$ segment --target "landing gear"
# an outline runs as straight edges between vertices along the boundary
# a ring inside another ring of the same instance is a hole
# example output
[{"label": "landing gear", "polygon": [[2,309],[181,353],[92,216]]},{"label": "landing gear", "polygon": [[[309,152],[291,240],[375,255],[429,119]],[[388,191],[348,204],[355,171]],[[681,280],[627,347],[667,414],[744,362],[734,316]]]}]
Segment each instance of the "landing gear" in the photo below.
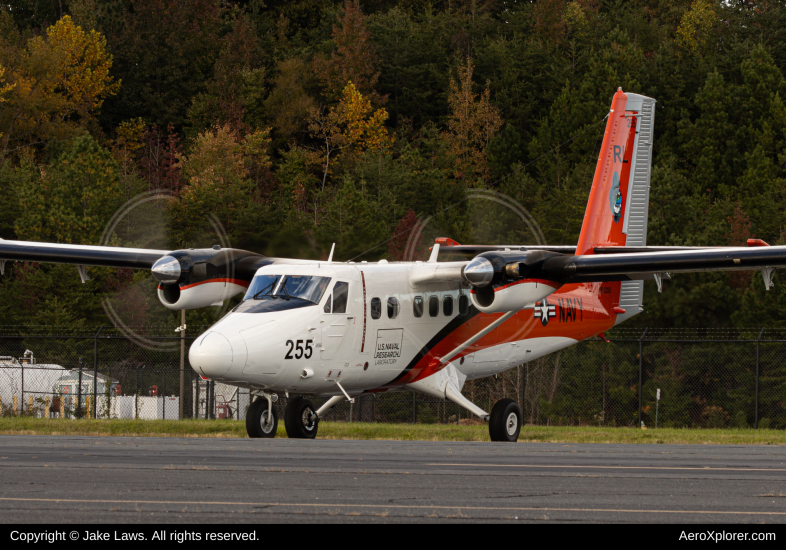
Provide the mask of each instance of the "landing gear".
[{"label": "landing gear", "polygon": [[314,439],[317,434],[319,419],[316,415],[317,409],[310,400],[298,396],[290,399],[285,411],[284,419],[286,431],[289,438]]},{"label": "landing gear", "polygon": [[512,399],[506,398],[497,402],[492,409],[489,421],[489,430],[491,441],[500,442],[516,442],[520,432],[522,415],[520,408]]},{"label": "landing gear", "polygon": [[276,433],[278,424],[277,415],[274,408],[270,406],[270,402],[266,398],[262,397],[255,400],[248,409],[246,417],[246,427],[249,438],[274,438]]}]

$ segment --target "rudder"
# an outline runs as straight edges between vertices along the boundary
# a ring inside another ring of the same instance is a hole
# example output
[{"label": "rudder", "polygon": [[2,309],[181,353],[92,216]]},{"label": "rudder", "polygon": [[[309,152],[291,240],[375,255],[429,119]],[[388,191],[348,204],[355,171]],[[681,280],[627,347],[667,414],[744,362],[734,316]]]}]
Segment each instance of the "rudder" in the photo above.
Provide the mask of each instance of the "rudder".
[{"label": "rudder", "polygon": [[[624,93],[620,88],[614,95],[595,174],[576,251],[577,255],[593,254],[593,248],[597,246],[647,246],[647,225],[654,126],[655,100],[638,94]],[[620,286],[619,306],[626,310],[625,315],[617,315],[618,323],[640,312],[643,299],[643,281],[623,281]]]}]

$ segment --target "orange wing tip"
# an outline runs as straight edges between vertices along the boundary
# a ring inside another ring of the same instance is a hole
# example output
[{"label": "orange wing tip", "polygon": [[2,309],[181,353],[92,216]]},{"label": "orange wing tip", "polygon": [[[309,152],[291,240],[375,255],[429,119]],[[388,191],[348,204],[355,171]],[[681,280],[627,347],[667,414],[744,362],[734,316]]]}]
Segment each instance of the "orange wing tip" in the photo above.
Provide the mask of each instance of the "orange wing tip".
[{"label": "orange wing tip", "polygon": [[450,238],[444,237],[440,237],[435,239],[435,244],[439,244],[441,247],[445,247],[460,246],[460,243]]},{"label": "orange wing tip", "polygon": [[613,310],[614,313],[619,314],[625,314],[626,312],[626,310],[620,307],[614,307]]},{"label": "orange wing tip", "polygon": [[770,245],[761,239],[747,239],[747,246],[750,247],[757,247],[770,246]]}]

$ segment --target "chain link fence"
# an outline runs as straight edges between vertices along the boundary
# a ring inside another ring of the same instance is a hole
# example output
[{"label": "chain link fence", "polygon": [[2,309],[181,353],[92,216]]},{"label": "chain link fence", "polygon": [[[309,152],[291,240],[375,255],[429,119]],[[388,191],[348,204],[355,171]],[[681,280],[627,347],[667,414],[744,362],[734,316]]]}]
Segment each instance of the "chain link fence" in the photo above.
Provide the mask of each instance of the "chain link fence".
[{"label": "chain link fence", "polygon": [[[608,342],[597,339],[581,343],[488,378],[467,381],[462,392],[470,400],[488,412],[500,398],[510,397],[522,405],[525,425],[653,426],[699,428],[786,428],[786,334],[776,329],[718,330],[617,329],[607,334]],[[163,336],[164,328],[137,331],[132,335],[113,328],[66,329],[55,327],[0,327],[0,406],[2,414],[57,418],[175,419],[190,418],[243,420],[252,397],[247,390],[203,379],[188,365],[188,347],[202,330],[184,336]],[[325,421],[415,423],[477,423],[481,421],[457,405],[410,391],[368,394],[338,405],[329,413]],[[275,404],[282,419],[287,400],[282,397]],[[314,401],[317,406],[326,400],[318,397]]]}]

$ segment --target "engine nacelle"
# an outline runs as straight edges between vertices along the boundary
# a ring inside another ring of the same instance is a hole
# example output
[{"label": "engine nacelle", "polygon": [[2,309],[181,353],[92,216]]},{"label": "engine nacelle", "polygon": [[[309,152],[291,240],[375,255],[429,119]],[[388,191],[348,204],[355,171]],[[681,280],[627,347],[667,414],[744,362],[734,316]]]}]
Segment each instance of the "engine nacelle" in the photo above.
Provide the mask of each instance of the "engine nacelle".
[{"label": "engine nacelle", "polygon": [[485,252],[477,256],[465,269],[465,273],[482,274],[484,278],[480,280],[480,275],[474,276],[481,284],[473,284],[471,297],[474,307],[485,313],[496,313],[514,311],[534,307],[536,303],[553,293],[561,286],[561,282],[551,280],[545,277],[542,268],[545,261],[561,254],[545,251],[508,250],[502,251]]},{"label": "engine nacelle", "polygon": [[165,307],[171,310],[194,309],[211,306],[220,306],[226,300],[248,289],[248,283],[244,281],[231,282],[207,281],[200,283],[196,283],[192,285],[164,284],[158,285],[158,298]]},{"label": "engine nacelle", "polygon": [[171,310],[194,309],[220,304],[224,301],[246,290],[257,269],[265,264],[269,259],[257,254],[241,250],[216,247],[210,249],[192,249],[175,251],[159,259],[153,266],[151,271],[159,282],[158,291],[158,298],[164,306]]},{"label": "engine nacelle", "polygon": [[485,313],[496,313],[521,310],[534,305],[557,290],[561,285],[557,283],[543,280],[523,280],[496,287],[490,286],[480,289],[472,289],[471,294],[472,301],[476,308]]}]

